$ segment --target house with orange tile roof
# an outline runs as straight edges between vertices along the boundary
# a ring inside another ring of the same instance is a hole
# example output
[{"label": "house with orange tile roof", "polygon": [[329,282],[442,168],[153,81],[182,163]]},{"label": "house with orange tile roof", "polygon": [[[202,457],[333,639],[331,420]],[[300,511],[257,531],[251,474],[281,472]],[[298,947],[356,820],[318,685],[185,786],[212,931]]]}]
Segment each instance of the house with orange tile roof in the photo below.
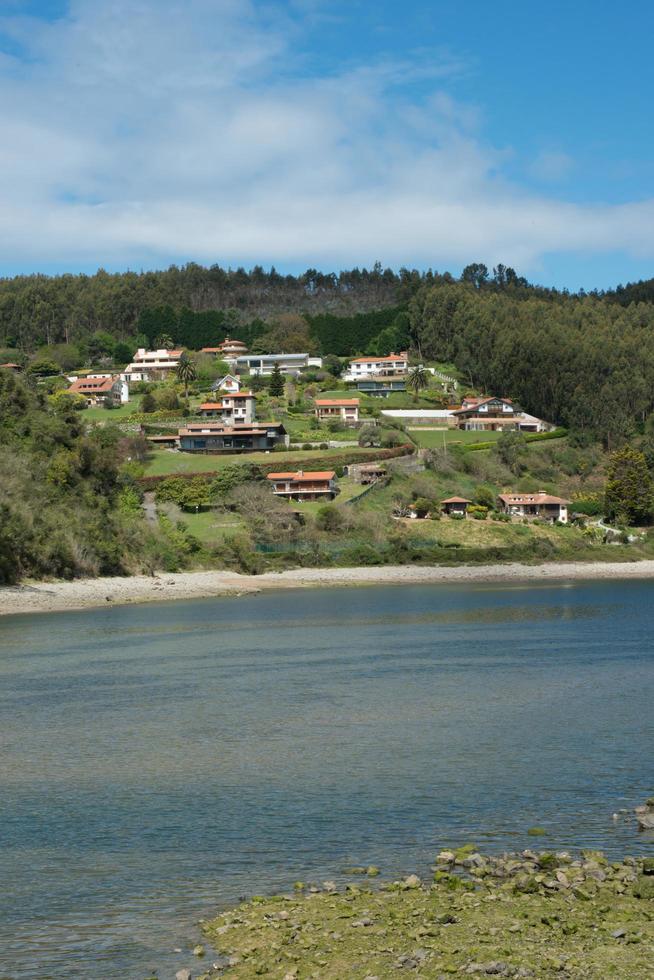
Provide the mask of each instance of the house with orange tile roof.
[{"label": "house with orange tile roof", "polygon": [[237,392],[226,394],[218,401],[208,401],[200,405],[197,411],[202,418],[220,418],[225,424],[236,425],[253,423],[256,415],[256,396],[249,390],[248,392]]},{"label": "house with orange tile roof", "polygon": [[91,374],[74,378],[70,386],[67,390],[70,394],[79,395],[85,398],[87,407],[105,406],[117,407],[129,401],[129,391],[128,384],[117,375],[105,374]]},{"label": "house with orange tile roof", "polygon": [[321,421],[339,420],[343,425],[356,425],[359,420],[359,408],[360,402],[358,398],[347,398],[325,399],[315,398],[314,403],[316,417]]},{"label": "house with orange tile roof", "polygon": [[458,515],[466,516],[468,506],[473,502],[468,499],[456,496],[452,496],[441,500],[441,505],[444,513],[449,516],[453,515],[460,516]]},{"label": "house with orange tile roof", "polygon": [[543,490],[536,493],[503,493],[498,496],[499,509],[504,513],[514,517],[532,519],[538,518],[553,522],[568,523],[568,508],[570,501],[547,493]]},{"label": "house with orange tile roof", "polygon": [[335,471],[300,471],[294,472],[275,472],[267,474],[267,479],[271,484],[275,495],[298,501],[317,500],[333,500],[339,491]]}]

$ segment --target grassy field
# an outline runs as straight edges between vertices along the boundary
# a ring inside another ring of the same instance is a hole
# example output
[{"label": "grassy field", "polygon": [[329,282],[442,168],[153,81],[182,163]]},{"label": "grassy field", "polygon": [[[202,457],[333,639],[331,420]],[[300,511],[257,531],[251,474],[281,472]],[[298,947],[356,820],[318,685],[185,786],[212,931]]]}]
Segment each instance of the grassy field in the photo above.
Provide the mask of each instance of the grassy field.
[{"label": "grassy field", "polygon": [[331,460],[344,451],[355,456],[369,454],[370,450],[348,447],[347,450],[307,450],[300,453],[260,452],[229,455],[221,455],[184,453],[170,450],[156,450],[152,452],[150,460],[145,465],[145,476],[154,476],[209,472],[216,472],[226,466],[243,463],[274,464],[277,470],[296,470],[298,458],[314,460],[316,468],[328,468]]},{"label": "grassy field", "polygon": [[443,429],[439,430],[431,429],[426,430],[421,427],[408,427],[414,440],[423,448],[438,448],[451,443],[474,443],[487,442],[491,443],[497,441],[502,433],[496,432],[470,431],[454,429]]},{"label": "grassy field", "polygon": [[131,401],[116,408],[110,410],[103,407],[93,407],[83,410],[82,417],[87,421],[118,422],[138,411],[138,401]]},{"label": "grassy field", "polygon": [[205,545],[210,546],[220,544],[226,536],[237,532],[244,528],[244,523],[236,514],[217,511],[208,511],[195,514],[180,510],[177,519],[183,521],[194,536]]}]

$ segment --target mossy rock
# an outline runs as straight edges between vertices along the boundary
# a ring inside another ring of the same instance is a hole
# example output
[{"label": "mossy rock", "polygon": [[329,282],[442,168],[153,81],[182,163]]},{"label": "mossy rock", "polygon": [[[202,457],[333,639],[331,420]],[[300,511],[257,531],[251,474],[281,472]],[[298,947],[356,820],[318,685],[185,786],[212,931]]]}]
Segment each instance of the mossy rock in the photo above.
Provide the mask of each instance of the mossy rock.
[{"label": "mossy rock", "polygon": [[456,860],[463,860],[468,857],[472,854],[478,851],[477,845],[473,844],[466,844],[456,849],[453,851]]},{"label": "mossy rock", "polygon": [[648,900],[654,900],[654,877],[644,875],[640,875],[635,883],[633,887],[633,894],[636,898]]},{"label": "mossy rock", "polygon": [[654,875],[654,858],[645,858],[643,861],[643,874],[649,876]]},{"label": "mossy rock", "polygon": [[537,894],[540,890],[540,884],[538,879],[534,876],[524,875],[517,878],[514,884],[514,891],[523,894]]},{"label": "mossy rock", "polygon": [[558,865],[559,862],[554,854],[547,852],[543,852],[538,856],[537,863],[540,869],[551,871],[555,869]]},{"label": "mossy rock", "polygon": [[451,891],[463,890],[468,891],[474,890],[474,886],[473,882],[463,879],[457,875],[442,871],[437,871],[434,875],[434,883],[443,887]]},{"label": "mossy rock", "polygon": [[542,827],[536,826],[528,829],[526,833],[530,836],[546,836],[546,830]]}]

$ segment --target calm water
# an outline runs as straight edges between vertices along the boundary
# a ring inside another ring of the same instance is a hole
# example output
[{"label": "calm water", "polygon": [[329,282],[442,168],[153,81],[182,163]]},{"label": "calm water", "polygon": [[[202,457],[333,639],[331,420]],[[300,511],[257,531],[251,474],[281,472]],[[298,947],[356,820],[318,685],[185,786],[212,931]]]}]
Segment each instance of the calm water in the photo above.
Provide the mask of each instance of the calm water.
[{"label": "calm water", "polygon": [[0,620],[0,719],[2,798],[0,866],[0,977],[141,980],[154,971],[165,980],[192,959],[173,950],[197,942],[196,919],[244,895],[288,887],[295,879],[335,877],[345,863],[377,863],[385,873],[426,869],[438,846],[474,840],[488,850],[525,845],[527,827],[544,824],[556,845],[592,845],[627,854],[653,849],[653,842],[610,820],[613,810],[639,802],[654,790],[654,584],[630,582],[531,587],[411,587],[297,592]]}]

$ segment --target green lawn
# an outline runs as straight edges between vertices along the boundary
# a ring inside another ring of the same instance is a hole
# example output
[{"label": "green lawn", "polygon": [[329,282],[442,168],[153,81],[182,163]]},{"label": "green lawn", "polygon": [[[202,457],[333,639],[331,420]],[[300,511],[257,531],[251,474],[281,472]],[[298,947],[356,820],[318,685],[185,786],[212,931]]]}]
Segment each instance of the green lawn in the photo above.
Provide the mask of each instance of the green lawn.
[{"label": "green lawn", "polygon": [[472,431],[453,429],[434,430],[417,427],[408,427],[414,440],[422,447],[429,448],[441,448],[443,444],[458,443],[496,442],[502,433],[496,432]]},{"label": "green lawn", "polygon": [[104,407],[93,407],[83,410],[82,417],[88,421],[99,421],[108,422],[119,421],[133,414],[138,411],[138,403],[133,400],[114,409],[108,409]]},{"label": "green lawn", "polygon": [[190,513],[180,510],[178,519],[184,522],[192,534],[205,545],[209,546],[219,544],[229,535],[237,532],[244,527],[243,521],[235,514],[216,511],[209,511],[197,513]]},{"label": "green lawn", "polygon": [[221,454],[197,454],[166,450],[154,450],[145,466],[145,476],[175,475],[189,473],[216,472],[226,466],[243,463],[274,464],[277,470],[296,470],[298,460],[314,460],[317,467],[325,468],[330,466],[330,460],[345,451],[349,454],[369,454],[370,450],[349,447],[345,450],[308,450],[295,453],[267,452],[244,453],[239,455]]}]

